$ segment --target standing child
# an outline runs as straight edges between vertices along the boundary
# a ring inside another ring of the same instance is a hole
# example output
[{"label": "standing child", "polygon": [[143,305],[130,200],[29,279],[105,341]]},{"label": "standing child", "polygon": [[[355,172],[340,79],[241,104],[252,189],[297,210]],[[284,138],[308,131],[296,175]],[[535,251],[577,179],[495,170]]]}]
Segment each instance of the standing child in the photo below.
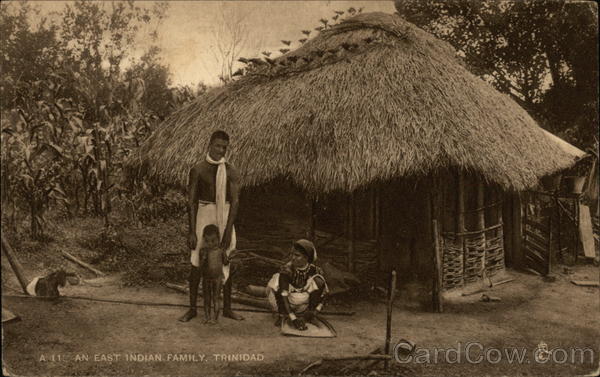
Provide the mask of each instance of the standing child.
[{"label": "standing child", "polygon": [[220,307],[219,300],[224,277],[223,270],[223,266],[228,264],[228,260],[226,252],[220,246],[220,236],[218,227],[213,224],[209,224],[203,230],[204,247],[199,251],[202,258],[201,266],[203,274],[202,283],[202,287],[204,299],[205,323],[213,324],[217,323]]}]

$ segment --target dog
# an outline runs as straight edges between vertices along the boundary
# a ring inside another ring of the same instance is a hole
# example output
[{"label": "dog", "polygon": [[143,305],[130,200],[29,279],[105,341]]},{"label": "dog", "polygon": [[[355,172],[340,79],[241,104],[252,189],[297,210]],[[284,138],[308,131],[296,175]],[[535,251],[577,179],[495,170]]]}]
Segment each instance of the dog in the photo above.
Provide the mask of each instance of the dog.
[{"label": "dog", "polygon": [[60,297],[60,293],[58,287],[65,287],[67,280],[67,276],[74,276],[74,274],[65,272],[65,271],[61,269],[51,273],[44,277],[36,277],[27,285],[27,292],[33,296],[49,298],[56,298]]}]

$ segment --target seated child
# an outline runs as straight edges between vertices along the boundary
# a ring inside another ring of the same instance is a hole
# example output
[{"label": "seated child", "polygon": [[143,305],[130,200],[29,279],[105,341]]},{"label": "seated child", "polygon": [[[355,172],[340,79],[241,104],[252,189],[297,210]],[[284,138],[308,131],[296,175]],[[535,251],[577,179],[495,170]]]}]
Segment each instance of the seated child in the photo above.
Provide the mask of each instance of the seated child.
[{"label": "seated child", "polygon": [[219,247],[220,241],[219,228],[212,224],[205,227],[203,231],[204,247],[199,251],[202,258],[201,264],[202,272],[202,286],[204,301],[205,323],[213,324],[217,323],[220,307],[219,300],[224,277],[223,272],[223,266],[228,264],[228,259],[224,250]]}]

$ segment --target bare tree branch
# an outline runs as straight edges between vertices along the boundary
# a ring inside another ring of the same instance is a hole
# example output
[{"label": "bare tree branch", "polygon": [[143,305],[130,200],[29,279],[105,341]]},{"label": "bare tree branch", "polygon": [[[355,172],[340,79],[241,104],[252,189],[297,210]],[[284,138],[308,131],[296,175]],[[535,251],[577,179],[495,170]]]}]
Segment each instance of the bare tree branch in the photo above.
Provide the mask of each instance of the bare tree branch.
[{"label": "bare tree branch", "polygon": [[212,33],[214,44],[211,48],[212,54],[220,69],[220,77],[222,81],[226,82],[230,80],[234,71],[234,67],[238,59],[248,40],[248,28],[246,22],[247,14],[242,13],[239,9],[232,7],[226,3],[222,3],[220,15],[221,20],[219,27],[212,29]]}]

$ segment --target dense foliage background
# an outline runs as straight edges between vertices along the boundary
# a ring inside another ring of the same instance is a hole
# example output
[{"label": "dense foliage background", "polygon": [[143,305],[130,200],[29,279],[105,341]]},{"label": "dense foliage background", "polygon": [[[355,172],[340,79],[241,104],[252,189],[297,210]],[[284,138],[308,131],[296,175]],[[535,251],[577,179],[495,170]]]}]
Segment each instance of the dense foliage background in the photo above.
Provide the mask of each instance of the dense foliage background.
[{"label": "dense foliage background", "polygon": [[[156,41],[158,26],[168,14],[168,3],[123,1],[107,2],[68,1],[58,13],[47,19],[30,16],[40,12],[30,2],[0,2],[0,45],[1,49],[0,108],[2,119],[2,215],[4,224],[17,230],[18,216],[28,219],[31,238],[44,239],[45,214],[51,206],[69,218],[91,215],[102,218],[105,228],[110,228],[112,210],[116,202],[136,224],[167,216],[172,212],[185,213],[180,194],[144,183],[134,185],[122,181],[122,162],[174,109],[206,91],[208,87],[172,87],[170,69],[161,62],[159,46],[152,44],[136,59],[131,53],[139,48],[137,39],[143,31]],[[396,8],[403,17],[452,44],[472,71],[502,91],[509,94],[538,119],[541,125],[581,148],[597,148],[598,86],[597,6],[591,2],[549,1],[473,1],[395,0]],[[220,76],[225,83],[245,73],[247,65],[234,72],[234,66],[263,59],[268,61],[271,52],[263,51],[261,58],[246,59],[239,56],[240,38],[223,41],[223,51],[238,51],[224,56],[227,68]],[[330,19],[322,19],[317,32],[361,11],[351,8],[338,12]],[[301,45],[311,34],[311,30],[302,30]],[[290,41],[283,41],[282,53],[289,51]]]},{"label": "dense foliage background", "polygon": [[534,116],[543,127],[581,148],[597,148],[598,118],[598,12],[597,3],[589,1],[568,1],[546,0],[524,1],[470,0],[394,0],[398,13],[408,20],[453,45],[463,57],[471,71],[491,83],[500,91],[509,94]]},{"label": "dense foliage background", "polygon": [[[167,3],[139,6],[133,2],[90,2],[78,1],[65,5],[52,23],[46,18],[33,25],[31,14],[39,11],[28,2],[7,2],[1,4],[0,21],[1,64],[0,91],[2,118],[2,199],[4,220],[16,228],[16,214],[24,211],[29,215],[31,236],[36,240],[44,237],[44,215],[50,205],[54,205],[70,217],[91,214],[103,217],[106,227],[110,224],[109,216],[115,200],[130,204],[131,214],[137,221],[145,207],[157,205],[156,201],[148,201],[153,191],[145,185],[133,187],[121,183],[121,170],[123,161],[133,148],[137,147],[171,111],[197,94],[190,88],[172,88],[168,67],[160,63],[158,47],[152,46],[137,60],[130,56],[141,28],[151,29],[160,23],[167,11]],[[151,213],[157,212],[157,208],[145,208]]]}]

